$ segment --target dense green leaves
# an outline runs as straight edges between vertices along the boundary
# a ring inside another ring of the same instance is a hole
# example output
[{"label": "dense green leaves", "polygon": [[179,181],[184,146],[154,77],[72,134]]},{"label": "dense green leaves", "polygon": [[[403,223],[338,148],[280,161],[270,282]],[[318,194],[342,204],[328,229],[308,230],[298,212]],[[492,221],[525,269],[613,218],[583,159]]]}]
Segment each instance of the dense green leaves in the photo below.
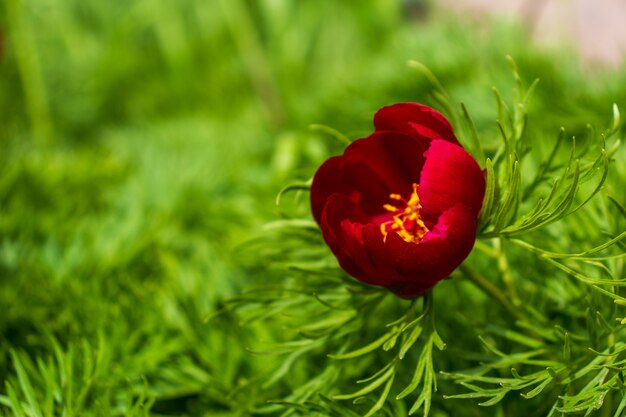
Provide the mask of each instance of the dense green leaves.
[{"label": "dense green leaves", "polygon": [[[458,360],[446,359],[446,351],[436,356],[433,347],[444,349],[444,343],[435,328],[432,295],[411,303],[402,317],[384,328],[369,320],[370,316],[385,318],[402,304],[377,289],[345,292],[347,288],[364,286],[348,279],[337,287],[330,280],[332,269],[315,267],[293,269],[309,250],[306,245],[315,246],[315,226],[299,220],[281,221],[280,236],[270,241],[287,252],[287,267],[304,275],[297,278],[283,277],[281,286],[297,293],[253,316],[284,322],[289,317],[326,298],[333,298],[334,304],[321,303],[329,311],[297,314],[311,326],[329,331],[318,337],[274,345],[276,353],[293,348],[278,369],[280,373],[294,366],[294,359],[316,351],[332,359],[321,366],[336,371],[334,383],[320,390],[334,401],[353,400],[357,411],[368,417],[410,400],[403,413],[430,415],[439,380],[455,382],[467,392],[442,395],[446,400],[478,400],[480,407],[498,406],[517,393],[522,401],[542,402],[547,414],[585,412],[589,414],[601,407],[607,397],[620,397],[624,361],[621,357],[622,317],[602,303],[603,299],[626,305],[621,289],[625,284],[622,252],[616,249],[626,235],[620,204],[615,204],[619,234],[604,239],[599,230],[611,230],[614,217],[601,218],[593,210],[606,210],[606,198],[602,192],[609,176],[612,158],[618,153],[619,119],[616,111],[612,129],[597,137],[591,129],[578,150],[573,139],[566,158],[562,155],[567,131],[562,128],[546,159],[540,160],[532,151],[534,141],[527,136],[527,106],[536,81],[526,93],[520,76],[514,72],[517,85],[511,105],[495,90],[501,144],[489,153],[484,152],[477,127],[464,104],[461,108],[474,152],[485,161],[486,191],[481,220],[481,232],[476,255],[459,271],[511,318],[497,324],[487,321],[473,323],[486,354],[477,365],[462,371],[472,361],[462,361],[437,377],[437,363],[457,364]],[[467,314],[465,306],[443,298],[443,325],[456,329],[449,344],[459,344],[459,325],[450,322],[453,313]],[[282,403],[295,413],[310,411],[321,406],[312,390],[300,404]],[[450,98],[432,72],[413,62],[438,92],[436,99],[445,104]],[[335,387],[344,386],[350,374],[357,374],[356,388],[335,394]],[[291,240],[303,226],[310,231],[309,239]],[[294,185],[281,192],[307,190],[307,185]],[[572,300],[587,306],[585,310],[576,312]],[[569,291],[552,293],[551,285]],[[373,360],[380,364],[376,373],[371,371]],[[421,303],[423,312],[416,316],[415,307]],[[329,256],[319,252],[318,263]],[[493,344],[499,340],[506,348],[498,348]],[[437,286],[434,293],[451,289]],[[259,299],[250,299],[248,305],[259,303]],[[359,407],[367,399],[372,406]],[[521,265],[532,263],[534,271]],[[530,163],[535,169],[523,168]],[[265,301],[271,300],[257,293]]]},{"label": "dense green leaves", "polygon": [[[0,372],[0,416],[232,416],[277,415],[329,417],[428,415],[443,416],[596,414],[619,417],[626,407],[623,384],[625,307],[624,266],[626,215],[624,153],[618,107],[625,105],[624,72],[581,73],[566,52],[540,53],[511,25],[479,28],[489,36],[475,37],[475,26],[433,13],[421,21],[406,17],[410,2],[200,1],[131,0],[126,2],[36,1],[8,0],[0,3]],[[399,101],[421,101],[447,113],[464,144],[485,168],[488,189],[481,219],[481,240],[464,267],[436,288],[431,299],[409,303],[351,280],[337,267],[309,214],[307,181],[318,164],[370,130],[374,109]],[[513,79],[503,51],[517,58]],[[523,81],[537,78],[542,82],[526,89]],[[278,212],[271,202],[284,185],[278,200]]]}]

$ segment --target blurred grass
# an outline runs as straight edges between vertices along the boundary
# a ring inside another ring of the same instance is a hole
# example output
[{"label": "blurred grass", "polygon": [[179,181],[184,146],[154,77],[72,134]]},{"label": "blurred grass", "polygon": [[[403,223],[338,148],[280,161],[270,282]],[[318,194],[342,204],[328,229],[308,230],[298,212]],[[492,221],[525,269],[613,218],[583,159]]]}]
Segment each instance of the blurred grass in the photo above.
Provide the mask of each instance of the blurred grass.
[{"label": "blurred grass", "polygon": [[[555,139],[561,124],[572,134],[583,132],[587,123],[607,126],[612,103],[626,104],[625,72],[583,73],[571,51],[537,51],[519,29],[507,23],[484,28],[441,13],[431,14],[417,2],[313,2],[221,0],[205,1],[136,0],[104,2],[69,0],[5,0],[0,7],[0,31],[4,46],[0,60],[0,381],[0,415],[106,415],[242,415],[272,394],[240,395],[238,391],[272,362],[245,352],[246,338],[263,338],[264,328],[242,334],[230,320],[205,321],[224,299],[265,278],[239,263],[238,245],[276,215],[273,196],[290,180],[307,180],[319,163],[344,145],[327,134],[307,129],[310,123],[326,124],[354,138],[368,134],[375,109],[399,100],[433,103],[429,81],[405,64],[415,58],[432,69],[455,99],[466,103],[487,143],[496,135],[491,85],[507,91],[513,83],[504,55],[513,55],[527,80],[542,79],[531,107],[532,133]],[[618,166],[609,185],[622,203],[626,172]]]}]

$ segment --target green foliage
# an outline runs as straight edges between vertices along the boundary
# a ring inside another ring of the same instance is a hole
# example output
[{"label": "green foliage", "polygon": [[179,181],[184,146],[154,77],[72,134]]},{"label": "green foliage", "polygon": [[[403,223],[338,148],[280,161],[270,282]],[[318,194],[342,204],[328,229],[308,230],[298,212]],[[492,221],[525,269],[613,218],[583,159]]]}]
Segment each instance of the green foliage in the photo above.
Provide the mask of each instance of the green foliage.
[{"label": "green foliage", "polygon": [[[615,105],[612,127],[599,137],[590,128],[581,151],[572,145],[566,160],[558,153],[566,134],[563,128],[547,159],[534,170],[524,169],[525,163],[537,164],[533,138],[527,136],[527,104],[537,81],[526,91],[514,63],[510,60],[517,83],[510,106],[495,89],[500,143],[491,151],[483,149],[478,130],[465,105],[460,106],[473,150],[486,167],[487,190],[480,221],[478,251],[458,271],[509,315],[498,324],[489,318],[496,310],[480,302],[479,307],[489,311],[485,318],[476,317],[470,326],[479,330],[477,337],[486,353],[465,349],[463,356],[481,356],[480,362],[434,354],[434,345],[442,351],[446,346],[435,328],[432,295],[422,298],[422,314],[417,314],[415,308],[420,301],[413,301],[400,319],[380,325],[403,305],[392,296],[372,288],[373,294],[350,288],[361,285],[353,281],[341,282],[342,271],[329,266],[328,255],[313,222],[298,219],[283,221],[261,240],[268,250],[264,255],[284,272],[278,283],[229,304],[235,312],[245,311],[257,320],[271,320],[278,328],[291,328],[290,321],[298,316],[292,332],[282,334],[287,338],[267,350],[288,355],[269,380],[273,385],[300,361],[320,362],[315,358],[326,352],[329,358],[321,368],[334,376],[308,390],[304,397],[290,396],[278,403],[289,408],[283,415],[307,415],[322,407],[330,415],[343,415],[347,413],[324,405],[331,401],[353,400],[354,408],[360,415],[430,414],[439,380],[454,382],[470,392],[443,395],[443,399],[480,399],[479,406],[500,406],[511,401],[511,393],[521,393],[521,398],[551,416],[584,411],[588,415],[601,408],[621,413],[624,388],[624,319],[619,316],[619,306],[626,305],[621,289],[624,285],[624,251],[619,247],[626,235],[622,207],[603,193],[612,160],[619,151],[619,113]],[[433,73],[420,64],[412,63],[435,87],[434,97],[447,109],[454,111],[448,95]],[[444,298],[439,309],[472,317],[464,298]],[[278,205],[291,190],[299,201],[308,184],[296,184],[281,191]],[[353,377],[361,388],[333,393]],[[450,322],[453,317],[444,317],[438,325],[449,330],[460,328]],[[309,384],[292,379],[289,384],[296,392]],[[311,336],[305,329],[325,328],[323,335]],[[436,365],[451,367],[437,378]],[[452,291],[441,284],[434,289],[435,294]],[[587,306],[584,310],[573,310],[571,303]],[[262,311],[248,312],[251,305],[262,306]],[[458,329],[450,343],[460,344]],[[613,202],[614,210],[607,213],[607,201]],[[326,397],[314,400],[319,388]],[[583,251],[569,253],[573,245]],[[608,214],[599,217],[598,209]],[[273,298],[282,291],[282,299]],[[453,113],[453,120],[462,119]]]},{"label": "green foliage", "polygon": [[[0,3],[0,416],[280,415],[335,416],[429,414],[433,416],[484,415],[477,403],[491,404],[495,415],[557,415],[572,413],[620,416],[626,406],[623,395],[625,299],[623,289],[626,215],[624,153],[617,109],[609,119],[611,103],[624,104],[624,72],[581,74],[566,51],[539,53],[515,27],[497,24],[481,39],[472,25],[433,13],[413,20],[401,2],[270,1],[132,0],[124,2],[6,0]],[[337,267],[308,212],[307,179],[323,160],[370,131],[371,116],[380,106],[401,101],[420,101],[446,110],[463,142],[486,168],[490,188],[482,219],[481,240],[465,265],[427,298],[410,303],[350,279]],[[504,54],[517,58],[519,79],[541,78],[535,89],[517,85],[515,94],[491,93],[512,88]],[[271,204],[279,189],[294,178],[296,184],[281,191],[278,210]]]}]

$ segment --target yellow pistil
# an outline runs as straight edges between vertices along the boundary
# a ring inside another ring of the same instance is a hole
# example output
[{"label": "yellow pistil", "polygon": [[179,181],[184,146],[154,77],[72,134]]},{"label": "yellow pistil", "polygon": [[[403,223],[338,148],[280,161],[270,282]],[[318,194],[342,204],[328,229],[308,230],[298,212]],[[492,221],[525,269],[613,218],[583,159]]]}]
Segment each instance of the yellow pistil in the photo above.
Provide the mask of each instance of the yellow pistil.
[{"label": "yellow pistil", "polygon": [[380,228],[381,233],[385,241],[389,231],[394,231],[405,241],[411,243],[420,243],[429,230],[424,223],[420,216],[420,209],[422,208],[417,190],[419,186],[418,184],[413,184],[413,191],[408,201],[402,198],[401,195],[393,193],[389,195],[390,199],[398,201],[405,204],[405,208],[400,208],[392,204],[384,204],[382,208],[394,214],[391,220],[381,223]]}]

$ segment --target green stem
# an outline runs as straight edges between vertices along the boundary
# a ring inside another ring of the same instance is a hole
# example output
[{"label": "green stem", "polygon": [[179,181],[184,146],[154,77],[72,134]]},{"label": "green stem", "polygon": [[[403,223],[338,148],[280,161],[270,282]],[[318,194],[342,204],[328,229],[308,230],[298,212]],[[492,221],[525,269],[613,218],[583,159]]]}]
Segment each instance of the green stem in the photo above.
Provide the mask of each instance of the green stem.
[{"label": "green stem", "polygon": [[267,120],[272,127],[280,126],[284,118],[284,111],[278,87],[275,80],[270,62],[255,30],[255,24],[246,5],[241,0],[221,0],[220,3],[224,19],[246,68],[250,81],[256,93]]},{"label": "green stem", "polygon": [[14,46],[14,54],[24,93],[27,111],[34,136],[43,143],[48,143],[53,131],[42,68],[38,49],[29,17],[25,15],[21,0],[6,0],[5,7],[9,29],[9,35]]},{"label": "green stem", "polygon": [[490,246],[484,243],[480,240],[476,240],[475,244],[475,248],[479,250],[489,256],[495,258],[498,256],[494,249]]},{"label": "green stem", "polygon": [[514,305],[510,301],[508,297],[496,286],[476,271],[463,263],[460,267],[461,272],[480,289],[486,294],[500,303],[504,309],[516,319],[522,321],[528,321],[527,316]]},{"label": "green stem", "polygon": [[514,285],[514,279],[507,259],[502,246],[502,239],[496,239],[493,244],[494,246],[494,250],[496,254],[498,267],[502,275],[502,278],[507,290],[509,296],[514,306],[519,306],[521,303]]}]

